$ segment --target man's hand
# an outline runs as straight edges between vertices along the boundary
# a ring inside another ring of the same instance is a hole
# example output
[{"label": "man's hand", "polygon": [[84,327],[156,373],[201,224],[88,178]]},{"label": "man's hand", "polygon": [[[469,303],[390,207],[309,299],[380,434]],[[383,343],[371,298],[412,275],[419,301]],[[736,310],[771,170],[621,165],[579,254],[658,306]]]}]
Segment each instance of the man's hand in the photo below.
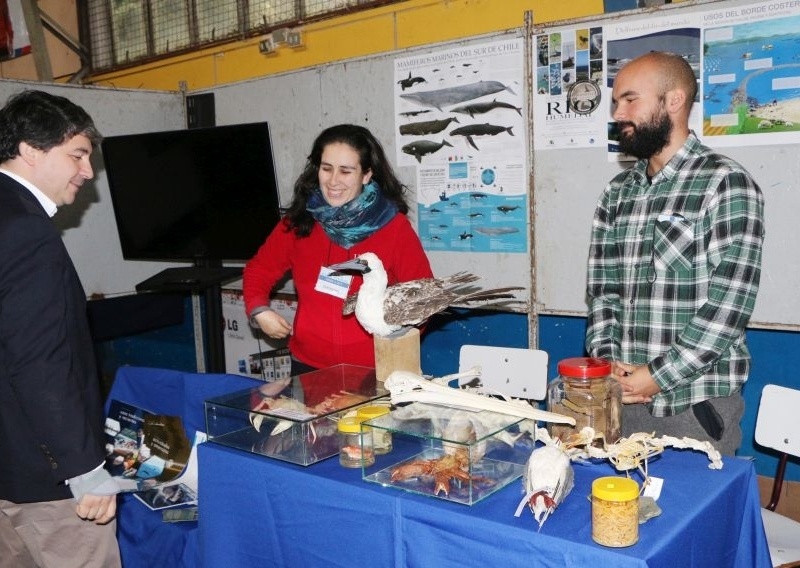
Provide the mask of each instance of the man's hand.
[{"label": "man's hand", "polygon": [[646,364],[637,366],[619,362],[612,362],[612,377],[622,386],[622,402],[626,404],[641,403],[646,403],[652,401],[652,396],[660,392],[660,388],[654,380]]},{"label": "man's hand", "polygon": [[86,494],[81,497],[76,508],[77,515],[84,520],[91,521],[99,525],[107,524],[114,518],[116,513],[117,499],[116,495],[98,495]]}]

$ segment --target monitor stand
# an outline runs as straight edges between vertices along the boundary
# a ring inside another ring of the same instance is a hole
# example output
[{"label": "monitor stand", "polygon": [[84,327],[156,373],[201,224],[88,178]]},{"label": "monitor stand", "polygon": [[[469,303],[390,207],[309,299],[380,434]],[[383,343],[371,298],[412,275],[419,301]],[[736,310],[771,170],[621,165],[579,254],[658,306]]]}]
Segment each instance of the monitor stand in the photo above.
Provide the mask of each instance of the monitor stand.
[{"label": "monitor stand", "polygon": [[194,295],[203,297],[205,304],[205,319],[204,326],[207,331],[208,345],[208,371],[214,373],[226,373],[223,320],[221,298],[221,284],[241,278],[243,267],[223,267],[220,263],[199,259],[194,267],[185,267],[167,268],[154,276],[136,285],[137,293],[160,292],[190,293]]}]

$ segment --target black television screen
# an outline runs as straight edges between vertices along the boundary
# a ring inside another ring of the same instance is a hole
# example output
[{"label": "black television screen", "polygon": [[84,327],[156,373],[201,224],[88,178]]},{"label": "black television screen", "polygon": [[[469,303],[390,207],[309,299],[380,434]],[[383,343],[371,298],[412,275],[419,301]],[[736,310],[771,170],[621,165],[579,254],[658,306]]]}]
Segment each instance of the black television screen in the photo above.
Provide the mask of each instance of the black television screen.
[{"label": "black television screen", "polygon": [[247,124],[107,137],[101,145],[123,256],[127,260],[185,261],[200,265],[225,261],[244,261],[251,258],[280,219],[279,199],[268,123]]}]

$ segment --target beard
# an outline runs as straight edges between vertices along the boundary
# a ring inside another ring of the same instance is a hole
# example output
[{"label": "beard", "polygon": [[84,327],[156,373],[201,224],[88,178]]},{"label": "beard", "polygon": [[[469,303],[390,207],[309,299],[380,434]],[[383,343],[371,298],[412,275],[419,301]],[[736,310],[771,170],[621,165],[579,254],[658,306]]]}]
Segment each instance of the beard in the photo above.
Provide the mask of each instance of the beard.
[{"label": "beard", "polygon": [[[669,115],[661,108],[649,120],[638,125],[631,122],[618,122],[619,132],[619,145],[620,151],[640,159],[648,159],[662,150],[668,144],[672,129],[672,125]],[[622,129],[627,126],[631,126],[631,130],[625,134]]]}]

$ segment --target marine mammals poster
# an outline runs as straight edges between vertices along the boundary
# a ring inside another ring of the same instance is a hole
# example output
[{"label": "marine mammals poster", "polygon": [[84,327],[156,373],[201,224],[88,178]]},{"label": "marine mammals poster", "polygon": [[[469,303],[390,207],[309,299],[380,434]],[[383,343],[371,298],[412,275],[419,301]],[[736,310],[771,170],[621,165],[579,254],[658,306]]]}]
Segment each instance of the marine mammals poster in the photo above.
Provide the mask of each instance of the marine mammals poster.
[{"label": "marine mammals poster", "polygon": [[528,234],[527,157],[527,131],[525,122],[523,38],[509,38],[499,41],[463,46],[453,49],[416,55],[395,60],[395,131],[398,165],[415,167],[418,208],[418,231],[426,250],[474,252],[527,252]]}]

